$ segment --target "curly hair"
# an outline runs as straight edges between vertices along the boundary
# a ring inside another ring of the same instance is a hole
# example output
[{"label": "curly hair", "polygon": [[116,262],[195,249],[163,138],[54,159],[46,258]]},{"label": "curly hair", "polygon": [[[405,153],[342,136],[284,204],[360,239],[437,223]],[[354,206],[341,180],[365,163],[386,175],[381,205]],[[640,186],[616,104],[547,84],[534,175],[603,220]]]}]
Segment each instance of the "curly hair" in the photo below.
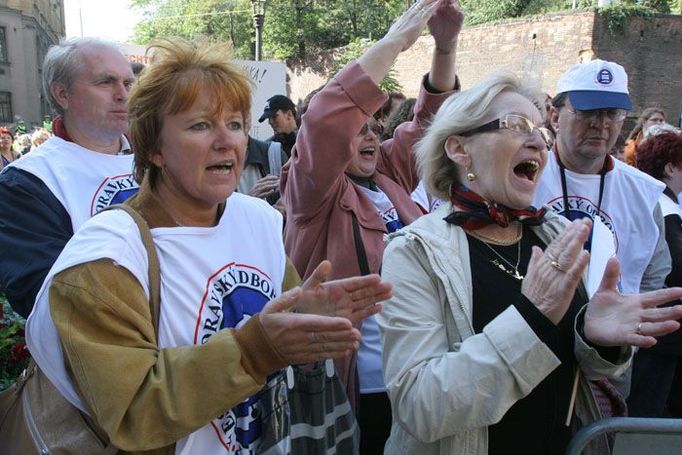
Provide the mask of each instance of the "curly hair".
[{"label": "curly hair", "polygon": [[152,61],[141,74],[131,91],[129,99],[130,135],[135,148],[135,178],[140,184],[147,171],[150,185],[153,187],[161,170],[151,162],[151,155],[159,149],[164,116],[176,114],[190,109],[203,89],[208,90],[213,101],[214,115],[218,115],[227,106],[241,113],[247,123],[250,116],[252,83],[246,73],[229,58],[231,48],[225,44],[195,44],[182,39],[161,39],[151,45],[149,49],[154,49]]},{"label": "curly hair", "polygon": [[682,163],[682,133],[678,132],[667,132],[653,136],[640,143],[637,149],[636,160],[636,167],[642,171],[661,181],[666,179],[665,167],[669,162],[678,168]]}]

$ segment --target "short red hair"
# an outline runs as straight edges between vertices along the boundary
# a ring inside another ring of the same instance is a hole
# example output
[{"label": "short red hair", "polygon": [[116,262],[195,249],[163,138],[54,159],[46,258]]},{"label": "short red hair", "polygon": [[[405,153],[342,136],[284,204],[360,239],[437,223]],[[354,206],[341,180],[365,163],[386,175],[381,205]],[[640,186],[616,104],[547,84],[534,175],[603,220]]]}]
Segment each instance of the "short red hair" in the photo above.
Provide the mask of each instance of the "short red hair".
[{"label": "short red hair", "polygon": [[665,171],[665,167],[669,162],[678,168],[682,163],[682,133],[671,131],[647,138],[638,145],[636,155],[636,167],[646,173],[659,180],[663,180],[666,176]]}]

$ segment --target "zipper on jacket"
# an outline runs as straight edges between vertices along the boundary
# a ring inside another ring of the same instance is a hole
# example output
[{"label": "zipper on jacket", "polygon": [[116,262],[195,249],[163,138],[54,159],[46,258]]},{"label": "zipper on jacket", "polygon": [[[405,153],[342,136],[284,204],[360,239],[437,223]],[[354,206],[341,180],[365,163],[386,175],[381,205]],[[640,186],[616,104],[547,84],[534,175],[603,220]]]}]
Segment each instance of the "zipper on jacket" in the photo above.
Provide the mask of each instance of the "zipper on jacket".
[{"label": "zipper on jacket", "polygon": [[50,453],[49,449],[45,443],[37,427],[30,405],[28,395],[28,391],[24,390],[22,394],[22,405],[25,417],[26,423],[34,443],[39,451],[40,455],[49,455]]}]

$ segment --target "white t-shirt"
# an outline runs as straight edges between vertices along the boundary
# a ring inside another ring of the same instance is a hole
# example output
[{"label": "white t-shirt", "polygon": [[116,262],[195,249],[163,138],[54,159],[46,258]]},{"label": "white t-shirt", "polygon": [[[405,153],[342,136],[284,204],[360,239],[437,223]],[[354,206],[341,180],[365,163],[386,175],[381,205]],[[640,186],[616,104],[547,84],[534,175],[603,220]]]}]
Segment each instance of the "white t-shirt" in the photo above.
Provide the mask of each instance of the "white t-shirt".
[{"label": "white t-shirt", "polygon": [[[218,330],[242,325],[271,299],[280,295],[286,260],[281,236],[282,216],[264,201],[234,192],[227,201],[226,209],[217,226],[208,228],[192,227],[154,228],[152,234],[159,258],[161,274],[161,301],[158,342],[160,348],[203,344]],[[107,257],[131,272],[141,284],[148,296],[148,267],[147,256],[137,226],[124,211],[110,211],[88,220],[69,242],[51,270],[38,296],[36,304],[27,322],[27,344],[38,365],[67,399],[83,411],[84,407],[66,373],[58,335],[49,311],[48,290],[54,275],[69,267]],[[255,403],[249,399],[178,442],[176,446],[176,454],[224,454],[229,446],[232,452],[251,454],[259,442],[258,425],[251,416]]]},{"label": "white t-shirt", "polygon": [[110,205],[121,203],[138,191],[138,185],[133,176],[133,155],[114,155],[97,152],[84,148],[75,143],[53,136],[35,150],[10,165],[35,175],[42,181],[60,202],[70,216],[74,233],[89,218]]},{"label": "white t-shirt", "polygon": [[420,182],[416,189],[412,192],[411,197],[413,201],[417,203],[420,207],[428,213],[434,212],[437,208],[441,206],[444,201],[438,198],[431,195],[427,192],[423,181]]},{"label": "white t-shirt", "polygon": [[[377,393],[384,392],[386,388],[383,377],[381,352],[382,352],[379,329],[374,316],[363,319],[360,348],[358,352],[357,364],[360,393]],[[376,191],[360,186],[365,196],[373,203],[379,215],[383,220],[388,233],[394,232],[404,227],[392,202],[381,190]]]},{"label": "white t-shirt", "polygon": [[[614,168],[606,173],[603,193],[599,216],[612,233],[621,267],[620,287],[622,292],[638,294],[643,275],[652,257],[659,235],[659,230],[652,216],[655,207],[665,186],[660,182],[638,170],[614,159]],[[570,216],[571,219],[586,217],[594,218],[597,210],[601,175],[597,174],[579,174],[566,169],[565,173]],[[565,212],[559,165],[554,154],[551,151],[548,155],[548,162],[538,185],[534,200],[534,206],[549,205],[552,209],[561,214]]]}]

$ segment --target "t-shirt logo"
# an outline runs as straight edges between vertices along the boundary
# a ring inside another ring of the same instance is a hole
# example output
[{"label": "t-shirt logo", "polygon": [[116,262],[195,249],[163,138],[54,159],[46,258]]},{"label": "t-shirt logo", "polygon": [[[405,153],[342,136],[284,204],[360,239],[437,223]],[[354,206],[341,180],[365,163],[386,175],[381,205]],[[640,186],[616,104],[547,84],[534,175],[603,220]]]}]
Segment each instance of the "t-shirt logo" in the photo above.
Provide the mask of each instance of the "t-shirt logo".
[{"label": "t-shirt logo", "polygon": [[122,203],[138,191],[139,187],[132,173],[106,178],[97,189],[92,199],[90,213],[90,217],[111,205]]},{"label": "t-shirt logo", "polygon": [[392,233],[403,228],[405,226],[400,219],[398,214],[395,208],[391,206],[391,208],[383,212],[379,212],[385,224],[388,233]]},{"label": "t-shirt logo", "polygon": [[[196,324],[194,339],[194,344],[205,344],[212,335],[225,328],[237,328],[242,326],[254,315],[263,309],[266,303],[277,295],[271,279],[268,275],[257,268],[244,264],[230,263],[224,267],[208,279],[204,296],[202,300]],[[262,412],[259,396],[255,395],[215,419],[211,423],[221,443],[227,451],[243,454],[255,453],[262,432],[260,416]]]},{"label": "t-shirt logo", "polygon": [[601,85],[611,85],[613,82],[613,75],[610,70],[606,69],[607,68],[602,68],[597,74],[596,81]]},{"label": "t-shirt logo", "polygon": [[[568,209],[564,210],[564,201],[562,195],[548,203],[553,210],[567,218],[571,221],[588,217],[593,220],[597,214],[598,209],[589,199],[577,196],[568,196]],[[618,238],[611,218],[604,210],[599,210],[599,216],[603,222],[613,235],[616,249],[618,252]],[[588,241],[586,248],[589,250],[591,246]]]}]

